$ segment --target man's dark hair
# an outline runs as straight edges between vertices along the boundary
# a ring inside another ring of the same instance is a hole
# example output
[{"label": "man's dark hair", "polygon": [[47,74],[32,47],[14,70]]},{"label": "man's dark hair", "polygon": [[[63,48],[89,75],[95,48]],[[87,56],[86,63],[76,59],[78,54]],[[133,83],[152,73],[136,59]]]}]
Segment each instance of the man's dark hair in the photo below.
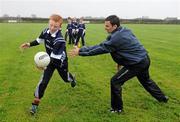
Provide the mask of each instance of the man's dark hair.
[{"label": "man's dark hair", "polygon": [[113,25],[117,25],[118,28],[120,25],[120,21],[119,17],[118,17],[115,15],[111,15],[109,16],[104,20],[107,21],[111,21],[109,22]]}]

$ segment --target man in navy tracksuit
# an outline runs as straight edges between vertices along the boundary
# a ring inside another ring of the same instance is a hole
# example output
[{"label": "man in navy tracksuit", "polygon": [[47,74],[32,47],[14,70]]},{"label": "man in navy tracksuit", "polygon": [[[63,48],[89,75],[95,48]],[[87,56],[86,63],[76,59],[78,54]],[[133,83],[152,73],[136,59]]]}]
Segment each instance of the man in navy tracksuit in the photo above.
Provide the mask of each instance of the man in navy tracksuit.
[{"label": "man in navy tracksuit", "polygon": [[89,47],[83,47],[79,49],[78,47],[77,47],[68,53],[72,56],[90,56],[102,54],[109,53],[111,54],[112,58],[118,65],[122,65],[123,66],[111,79],[111,112],[114,113],[114,112],[121,113],[123,109],[122,92],[122,85],[128,80],[136,76],[145,89],[156,99],[160,102],[166,102],[168,101],[168,97],[164,95],[164,94],[157,85],[152,79],[150,79],[149,73],[150,59],[147,53],[147,52],[135,36],[130,30],[120,26],[120,22],[118,17],[115,15],[110,15],[112,16],[108,16],[105,20],[105,30],[110,34],[105,41],[97,45]]},{"label": "man in navy tracksuit", "polygon": [[[38,105],[39,105],[40,101],[40,100],[43,96],[46,88],[52,76],[55,69],[57,69],[58,72],[61,77],[64,81],[65,82],[71,83],[71,87],[75,87],[76,83],[75,79],[69,71],[68,73],[68,60],[66,50],[66,44],[64,39],[62,36],[61,31],[60,29],[63,21],[61,16],[57,15],[51,15],[49,21],[49,28],[44,29],[40,35],[37,39],[29,43],[23,43],[21,46],[23,49],[38,45],[43,42],[44,42],[45,47],[46,51],[49,55],[51,60],[50,63],[44,71],[36,88],[34,95],[35,97],[33,101],[31,111],[29,111],[33,114],[36,113]],[[43,69],[43,67],[39,67],[37,68]]]},{"label": "man in navy tracksuit", "polygon": [[79,42],[79,41],[81,37],[82,45],[83,46],[85,46],[84,35],[85,37],[85,24],[83,22],[83,18],[81,17],[79,21],[79,23],[77,29],[78,30],[77,33],[77,38],[75,44],[75,46],[77,46]]}]

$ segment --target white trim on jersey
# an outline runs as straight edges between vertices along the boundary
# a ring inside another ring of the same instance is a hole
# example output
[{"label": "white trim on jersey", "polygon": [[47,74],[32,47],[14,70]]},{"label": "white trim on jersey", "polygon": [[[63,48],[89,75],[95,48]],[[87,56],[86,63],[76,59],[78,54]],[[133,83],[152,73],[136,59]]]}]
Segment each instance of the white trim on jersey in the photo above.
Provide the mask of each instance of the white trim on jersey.
[{"label": "white trim on jersey", "polygon": [[60,55],[56,55],[52,52],[50,56],[51,57],[57,59],[59,59],[60,60],[62,56],[62,54]]},{"label": "white trim on jersey", "polygon": [[38,38],[36,40],[40,45],[40,43],[44,43],[44,39]]},{"label": "white trim on jersey", "polygon": [[57,38],[54,43],[53,45],[54,45],[58,42],[67,42],[62,38]]},{"label": "white trim on jersey", "polygon": [[53,50],[53,48],[52,48],[48,45],[46,44],[45,46],[50,49]]},{"label": "white trim on jersey", "polygon": [[49,29],[47,32],[49,34],[50,32],[51,36],[52,37],[56,37],[56,33],[60,30],[58,30],[51,34]]}]

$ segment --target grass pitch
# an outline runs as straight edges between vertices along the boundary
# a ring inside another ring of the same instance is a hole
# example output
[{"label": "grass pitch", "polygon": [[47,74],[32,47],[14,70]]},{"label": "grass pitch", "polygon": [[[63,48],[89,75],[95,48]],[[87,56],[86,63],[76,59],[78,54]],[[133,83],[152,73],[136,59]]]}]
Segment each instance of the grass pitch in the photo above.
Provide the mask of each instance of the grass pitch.
[{"label": "grass pitch", "polygon": [[[34,54],[39,51],[44,51],[44,46],[42,45],[21,52],[19,49],[20,44],[27,41],[31,41],[37,38],[44,27],[46,27],[46,24],[30,24],[32,23],[14,24],[0,23],[0,105],[0,121],[11,122],[17,121],[18,122],[73,122],[130,122],[180,122],[180,53],[180,25],[146,25],[134,24],[122,25],[131,29],[148,51],[151,58],[151,63],[150,72],[151,76],[164,92],[170,98],[168,104],[159,103],[145,91],[136,78],[134,78],[126,82],[123,87],[124,113],[120,115],[108,113],[108,110],[110,106],[110,79],[116,71],[116,67],[109,54],[90,57],[83,57],[69,58],[69,71],[76,75],[76,78],[78,82],[77,87],[71,89],[70,84],[65,84],[56,71],[50,81],[40,105],[38,113],[34,116],[29,115],[29,110],[33,97],[33,93],[42,73],[35,68],[33,58]],[[88,24],[85,41],[88,46],[98,44],[104,40],[107,35],[102,24]],[[67,51],[73,47],[67,44]],[[62,29],[65,31],[65,24]]]}]

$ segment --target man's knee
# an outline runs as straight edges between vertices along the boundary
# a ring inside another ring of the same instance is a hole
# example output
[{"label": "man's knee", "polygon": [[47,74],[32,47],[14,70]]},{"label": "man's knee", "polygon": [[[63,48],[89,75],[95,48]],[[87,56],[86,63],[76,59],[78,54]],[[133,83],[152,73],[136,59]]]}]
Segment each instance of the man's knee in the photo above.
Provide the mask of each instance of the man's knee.
[{"label": "man's knee", "polygon": [[112,85],[115,83],[115,78],[113,76],[110,81]]},{"label": "man's knee", "polygon": [[111,81],[111,86],[116,86],[117,85],[117,81],[116,78],[112,77],[110,83]]},{"label": "man's knee", "polygon": [[114,77],[112,77],[110,83],[111,81],[111,86],[118,87],[122,86],[124,82],[120,79],[118,79]]}]

